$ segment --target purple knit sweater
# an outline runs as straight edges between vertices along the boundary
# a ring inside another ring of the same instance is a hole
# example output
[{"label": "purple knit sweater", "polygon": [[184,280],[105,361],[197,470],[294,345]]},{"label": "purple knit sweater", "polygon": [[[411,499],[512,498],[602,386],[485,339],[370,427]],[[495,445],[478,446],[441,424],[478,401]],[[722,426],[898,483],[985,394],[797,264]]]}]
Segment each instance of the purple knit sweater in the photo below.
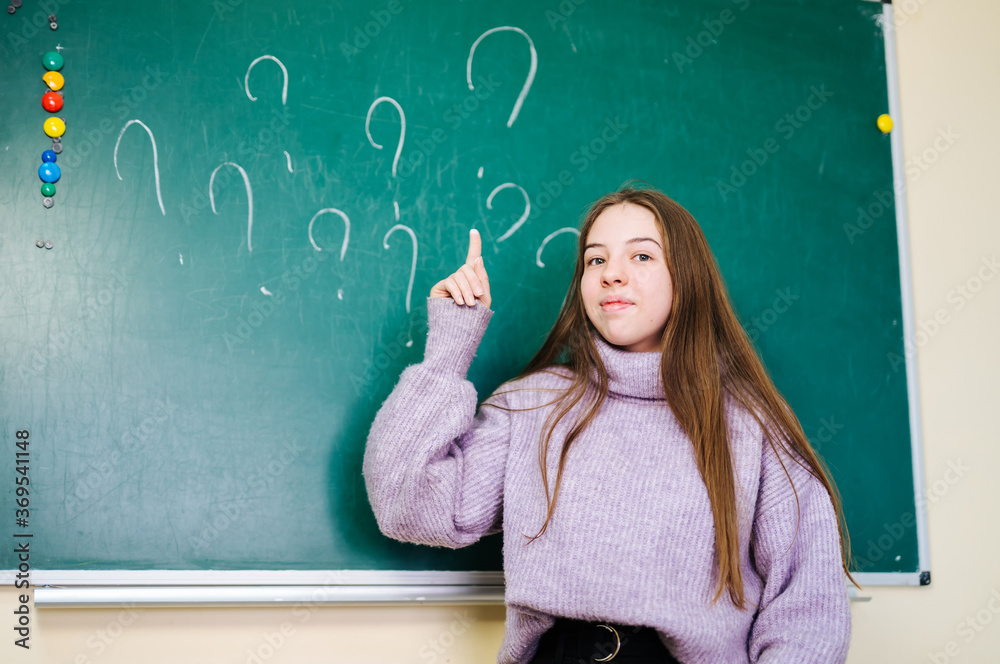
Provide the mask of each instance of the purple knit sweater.
[{"label": "purple knit sweater", "polygon": [[[512,413],[485,405],[476,413],[477,394],[466,374],[493,312],[481,304],[465,308],[446,298],[428,298],[429,330],[424,362],[406,368],[372,424],[362,465],[367,491],[381,532],[396,540],[452,548],[468,546],[487,535],[503,531],[506,623],[498,664],[527,664],[557,616],[654,627],[672,654],[684,664],[830,664],[845,662],[851,633],[849,598],[842,569],[835,512],[823,486],[790,458],[783,459],[798,493],[800,513],[789,480],[754,419],[732,402],[726,404],[735,469],[742,575],[749,608],[735,609],[726,592],[712,605],[716,571],[713,519],[707,491],[698,471],[692,447],[664,399],[658,353],[628,353],[594,337],[610,378],[610,393],[600,412],[569,450],[556,509],[545,533],[529,545],[525,536],[537,534],[546,516],[546,499],[538,465],[539,430],[552,406]],[[538,374],[501,386],[487,401],[516,410],[548,403],[568,384],[566,368]],[[547,462],[550,491],[554,483],[561,444],[569,428],[569,415],[554,433]]]}]

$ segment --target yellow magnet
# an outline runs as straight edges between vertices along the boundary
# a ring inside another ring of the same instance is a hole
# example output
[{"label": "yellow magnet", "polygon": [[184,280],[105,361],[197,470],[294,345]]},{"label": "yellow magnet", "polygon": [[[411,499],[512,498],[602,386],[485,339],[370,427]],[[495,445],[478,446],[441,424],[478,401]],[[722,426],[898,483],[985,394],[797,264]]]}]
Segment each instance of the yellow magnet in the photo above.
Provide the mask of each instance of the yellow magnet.
[{"label": "yellow magnet", "polygon": [[883,114],[878,117],[877,121],[877,125],[880,130],[884,133],[888,134],[892,129],[893,125],[893,121],[891,117],[887,114]]},{"label": "yellow magnet", "polygon": [[62,119],[55,117],[51,117],[46,119],[43,126],[44,132],[49,136],[54,138],[62,136],[65,131],[65,124]]}]

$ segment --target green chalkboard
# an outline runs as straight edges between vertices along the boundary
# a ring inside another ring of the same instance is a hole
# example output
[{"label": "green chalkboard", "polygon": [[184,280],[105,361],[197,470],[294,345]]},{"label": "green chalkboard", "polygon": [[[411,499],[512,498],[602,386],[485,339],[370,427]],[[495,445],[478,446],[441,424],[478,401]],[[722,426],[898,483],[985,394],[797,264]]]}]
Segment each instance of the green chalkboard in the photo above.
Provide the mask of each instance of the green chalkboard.
[{"label": "green chalkboard", "polygon": [[[485,396],[531,357],[558,312],[572,267],[576,225],[588,203],[632,177],[654,183],[692,211],[710,239],[738,310],[768,366],[838,480],[858,557],[915,505],[906,367],[891,358],[904,355],[901,284],[890,141],[874,124],[888,104],[884,44],[878,3],[798,0],[435,3],[405,0],[347,3],[248,0],[52,3],[53,12],[32,2],[2,19],[0,235],[0,413],[4,475],[0,511],[7,528],[14,524],[16,430],[30,430],[30,520],[15,530],[33,533],[33,567],[55,570],[501,570],[499,534],[458,552],[398,543],[378,533],[359,468],[369,424],[403,368],[423,358],[427,291],[464,258],[469,227],[481,229],[496,312],[469,377]],[[42,133],[43,53],[58,49],[65,59],[63,168],[52,209],[43,208],[37,171],[50,140]],[[909,526],[868,560],[863,572],[919,572],[917,531]],[[47,27],[47,13],[58,13],[58,32]],[[8,546],[0,567],[17,567]]]}]

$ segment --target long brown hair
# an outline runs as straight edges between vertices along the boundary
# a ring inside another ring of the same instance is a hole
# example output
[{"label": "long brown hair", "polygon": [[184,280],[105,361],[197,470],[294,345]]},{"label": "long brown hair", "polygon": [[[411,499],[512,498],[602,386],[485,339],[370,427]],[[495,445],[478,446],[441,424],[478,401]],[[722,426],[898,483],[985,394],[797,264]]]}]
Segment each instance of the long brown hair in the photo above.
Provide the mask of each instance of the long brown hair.
[{"label": "long brown hair", "polygon": [[[713,604],[726,588],[736,607],[745,609],[733,468],[724,403],[726,393],[748,411],[762,428],[791,482],[781,454],[792,450],[806,462],[791,457],[824,485],[835,508],[840,536],[843,569],[854,585],[860,588],[849,572],[850,545],[839,494],[824,464],[814,452],[796,416],[771,379],[734,312],[725,285],[701,227],[687,210],[658,190],[626,184],[621,190],[603,196],[591,206],[581,226],[575,271],[560,312],[542,347],[514,380],[558,365],[572,369],[571,383],[555,401],[559,402],[546,419],[539,440],[539,462],[548,505],[546,519],[538,533],[529,538],[529,544],[544,533],[555,509],[566,458],[571,445],[589,425],[607,398],[609,386],[607,373],[591,335],[594,329],[585,311],[580,285],[584,267],[584,251],[590,230],[601,212],[613,206],[634,203],[651,211],[659,227],[674,290],[672,307],[659,346],[666,402],[690,439],[713,512],[719,573]],[[550,498],[546,461],[554,429],[581,401],[590,408],[572,426],[561,449],[554,490]],[[596,368],[597,382],[591,380],[591,369]]]}]

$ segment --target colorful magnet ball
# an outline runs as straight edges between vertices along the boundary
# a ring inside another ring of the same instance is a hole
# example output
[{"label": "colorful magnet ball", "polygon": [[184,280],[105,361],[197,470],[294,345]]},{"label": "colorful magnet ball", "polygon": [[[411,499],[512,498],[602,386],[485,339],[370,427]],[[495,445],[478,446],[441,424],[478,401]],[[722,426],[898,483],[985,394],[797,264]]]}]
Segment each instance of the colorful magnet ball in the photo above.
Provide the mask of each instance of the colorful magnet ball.
[{"label": "colorful magnet ball", "polygon": [[57,155],[55,151],[51,150],[45,150],[42,154],[42,159],[43,163],[53,163],[57,161]]},{"label": "colorful magnet ball", "polygon": [[55,185],[49,182],[45,182],[45,183],[41,185],[41,194],[46,197],[51,197],[55,195],[56,191]]},{"label": "colorful magnet ball", "polygon": [[58,71],[64,66],[64,58],[56,51],[52,51],[43,55],[42,59],[43,65],[48,71]]},{"label": "colorful magnet ball", "polygon": [[63,108],[63,97],[58,93],[51,91],[44,92],[42,99],[42,105],[48,112],[57,112]]},{"label": "colorful magnet ball", "polygon": [[55,183],[60,179],[61,175],[60,167],[54,163],[43,163],[39,168],[39,176],[42,181],[48,183]]},{"label": "colorful magnet ball", "polygon": [[64,84],[64,77],[59,72],[53,71],[49,71],[41,77],[43,80],[52,91],[57,91],[63,88]]},{"label": "colorful magnet ball", "polygon": [[65,132],[65,122],[60,118],[49,118],[44,122],[43,129],[46,134],[51,137],[61,137]]}]

